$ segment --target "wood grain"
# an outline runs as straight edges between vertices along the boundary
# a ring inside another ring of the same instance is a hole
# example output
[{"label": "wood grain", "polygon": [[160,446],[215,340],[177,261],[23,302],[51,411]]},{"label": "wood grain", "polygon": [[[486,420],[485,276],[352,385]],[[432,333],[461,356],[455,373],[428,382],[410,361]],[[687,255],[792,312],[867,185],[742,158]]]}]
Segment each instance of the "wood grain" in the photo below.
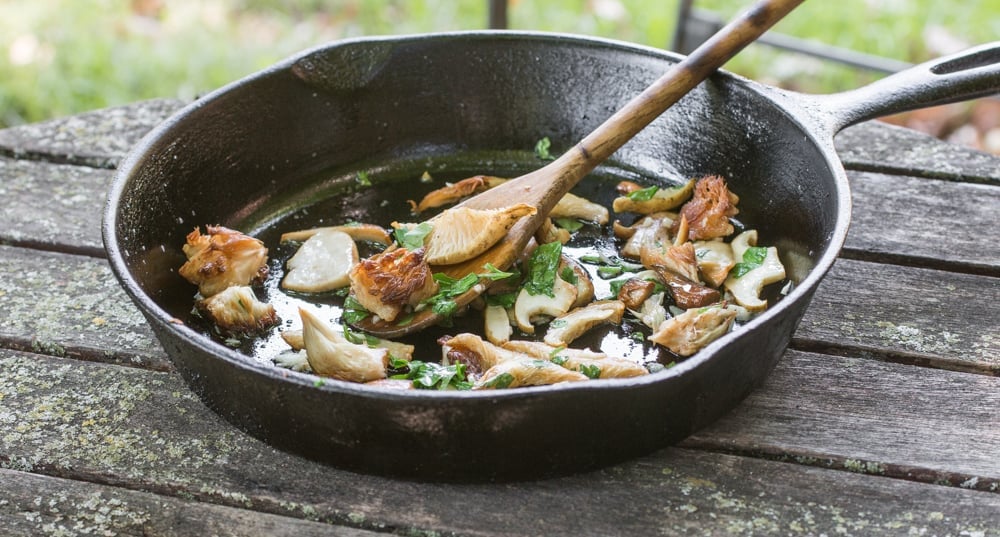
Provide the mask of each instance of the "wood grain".
[{"label": "wood grain", "polygon": [[242,509],[188,501],[183,499],[9,470],[0,470],[0,526],[5,537],[31,537],[45,535],[78,535],[163,537],[215,536],[220,537],[263,536],[285,537],[373,537],[379,533],[309,521],[299,518],[260,513]]},{"label": "wood grain", "polygon": [[997,210],[1000,206],[1000,186],[980,184],[962,184],[947,181],[868,173],[850,173],[854,209],[844,254],[871,260],[897,262],[990,275],[1000,277],[1000,243],[997,239]]},{"label": "wood grain", "polygon": [[[702,451],[673,448],[597,472],[534,482],[470,485],[408,482],[365,476],[321,466],[278,451],[225,425],[194,398],[175,375],[0,350],[0,427],[0,460],[6,468],[215,504],[397,534],[524,535],[648,535],[703,532],[712,527],[739,535],[848,533],[865,534],[995,532],[1000,495],[957,487],[945,487],[846,471]],[[768,435],[780,429],[788,446],[814,446],[839,435],[855,434],[858,426],[875,428],[863,433],[874,440],[869,457],[856,465],[863,470],[870,461],[893,467],[913,463],[894,454],[920,455],[920,448],[906,449],[877,440],[896,437],[891,430],[909,431],[922,406],[898,416],[886,411],[896,399],[890,396],[864,411],[857,402],[843,407],[838,423],[802,428],[808,417],[788,415],[789,408],[805,403],[800,395],[828,391],[832,378],[845,387],[837,400],[849,400],[882,380],[891,383],[909,378],[907,366],[883,367],[884,380],[870,378],[870,368],[848,367],[797,354],[777,374],[775,385],[796,385],[793,393],[757,396],[707,436],[720,445],[742,435],[744,448],[772,445],[769,437],[757,435],[761,413],[768,412]],[[975,471],[985,481],[996,469],[985,457],[997,451],[996,436],[970,440],[965,434],[936,443],[944,447],[922,472],[954,467]],[[988,377],[950,373],[949,397],[924,403],[939,415],[925,417],[934,424],[979,411],[989,416],[998,405],[971,388]],[[816,457],[852,460],[858,448],[852,444],[844,455],[836,452],[848,442],[835,442]],[[945,372],[926,370],[929,379]],[[943,436],[955,432],[945,426]]]},{"label": "wood grain", "polygon": [[184,102],[174,99],[153,99],[123,106],[113,107],[37,123],[0,130],[0,154],[19,159],[44,161],[102,168],[114,168],[132,146],[153,128],[182,107]]}]

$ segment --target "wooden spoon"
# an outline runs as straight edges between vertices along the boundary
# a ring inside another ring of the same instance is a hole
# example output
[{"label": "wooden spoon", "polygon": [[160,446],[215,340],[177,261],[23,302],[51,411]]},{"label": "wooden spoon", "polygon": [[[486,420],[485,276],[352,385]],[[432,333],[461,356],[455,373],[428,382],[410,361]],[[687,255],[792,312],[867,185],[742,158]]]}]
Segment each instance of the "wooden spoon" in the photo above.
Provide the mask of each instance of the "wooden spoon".
[{"label": "wooden spoon", "polygon": [[[459,264],[432,267],[433,272],[442,272],[458,279],[470,273],[482,273],[486,262],[502,270],[511,266],[522,252],[557,202],[575,186],[581,179],[722,65],[805,0],[760,0],[750,9],[724,27],[594,130],[570,150],[546,166],[486,191],[464,201],[461,206],[478,209],[500,208],[524,202],[537,208],[537,212],[518,221],[503,239],[483,254]],[[428,309],[417,313],[403,326],[383,321],[373,321],[371,317],[355,324],[357,328],[381,337],[392,338],[415,332],[438,322],[440,317]],[[460,308],[482,294],[490,280],[481,279],[482,283],[454,300]]]}]

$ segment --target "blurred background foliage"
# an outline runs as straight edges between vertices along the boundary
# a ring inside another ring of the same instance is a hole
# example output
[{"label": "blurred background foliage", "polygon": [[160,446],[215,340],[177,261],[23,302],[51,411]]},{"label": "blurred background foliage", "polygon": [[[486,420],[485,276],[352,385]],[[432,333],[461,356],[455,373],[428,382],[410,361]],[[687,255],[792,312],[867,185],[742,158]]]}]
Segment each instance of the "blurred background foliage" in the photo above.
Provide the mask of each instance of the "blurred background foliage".
[{"label": "blurred background foliage", "polygon": [[[304,49],[337,39],[354,36],[482,29],[488,26],[488,0],[0,0],[0,128],[153,97],[193,98]],[[916,63],[1000,37],[1000,0],[945,2],[934,0],[813,0],[796,9],[775,31],[861,52]],[[567,32],[608,37],[670,49],[677,21],[678,0],[509,0],[508,25],[510,29]],[[753,46],[726,67],[750,78],[803,91],[828,93],[853,88],[883,75]],[[750,4],[752,0],[698,0],[695,7],[712,10],[727,20]]]}]

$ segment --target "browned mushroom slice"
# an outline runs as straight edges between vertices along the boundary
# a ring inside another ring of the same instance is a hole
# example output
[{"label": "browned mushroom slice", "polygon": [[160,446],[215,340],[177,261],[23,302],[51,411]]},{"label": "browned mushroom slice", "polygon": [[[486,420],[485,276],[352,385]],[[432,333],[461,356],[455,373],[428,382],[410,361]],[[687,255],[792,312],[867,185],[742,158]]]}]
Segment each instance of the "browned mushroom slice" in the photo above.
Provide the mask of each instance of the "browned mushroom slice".
[{"label": "browned mushroom slice", "polygon": [[469,378],[475,379],[494,366],[504,361],[515,359],[519,357],[517,353],[495,345],[483,340],[479,336],[469,333],[462,333],[455,336],[443,338],[439,341],[442,347],[442,364],[449,365],[459,363],[466,365],[466,373]]},{"label": "browned mushroom slice", "polygon": [[590,378],[584,374],[567,369],[549,361],[521,358],[502,362],[488,369],[474,385],[472,389],[490,389],[513,388],[525,386],[534,386],[549,385],[564,382],[586,381]]},{"label": "browned mushroom slice", "polygon": [[267,275],[267,250],[261,241],[237,231],[220,226],[206,226],[207,234],[203,235],[197,227],[186,237],[186,243],[182,248],[188,260],[179,268],[180,275],[199,287],[200,294],[204,297],[209,297],[231,286],[246,286],[262,282]]},{"label": "browned mushroom slice", "polygon": [[699,281],[698,265],[694,247],[691,242],[686,242],[680,245],[653,245],[643,244],[640,249],[640,262],[646,267],[657,271],[666,270],[695,282]]},{"label": "browned mushroom slice", "polygon": [[730,271],[736,265],[731,245],[718,239],[708,241],[696,241],[694,245],[699,272],[703,280],[710,286],[719,288],[726,279]]},{"label": "browned mushroom slice", "polygon": [[617,299],[623,303],[627,309],[634,310],[638,310],[641,306],[654,292],[656,288],[656,283],[652,281],[645,279],[633,277],[623,283],[618,292]]},{"label": "browned mushroom slice", "polygon": [[206,298],[199,300],[195,303],[197,310],[212,321],[224,335],[238,337],[247,336],[259,333],[274,326],[280,321],[274,307],[270,304],[259,301],[250,287],[246,286],[231,286]]},{"label": "browned mushroom slice", "polygon": [[549,324],[549,328],[544,338],[544,342],[555,347],[566,346],[579,337],[596,326],[605,323],[620,324],[625,308],[622,302],[615,300],[604,301],[594,302],[586,306],[577,308],[556,318]]},{"label": "browned mushroom slice", "polygon": [[[460,206],[446,210],[428,221],[432,227],[424,242],[427,262],[432,265],[447,265],[459,263],[473,258],[487,250],[504,237],[509,229],[521,218],[536,213],[536,208],[526,204],[516,204],[505,208],[479,210]],[[394,227],[410,226],[408,224],[393,223]]]},{"label": "browned mushroom slice", "polygon": [[719,302],[721,298],[721,294],[718,290],[710,288],[666,270],[655,269],[657,273],[667,286],[677,306],[683,309],[700,308]]},{"label": "browned mushroom slice", "polygon": [[666,188],[651,187],[644,189],[630,191],[624,195],[617,198],[613,201],[612,209],[617,213],[628,212],[643,214],[650,214],[670,210],[678,207],[690,198],[695,184],[695,180],[691,180],[682,185]]},{"label": "browned mushroom slice", "polygon": [[307,358],[310,366],[316,374],[352,382],[366,382],[385,378],[389,352],[385,349],[368,347],[367,345],[351,343],[343,336],[342,332],[307,310],[300,308],[300,314],[303,324],[303,337]]},{"label": "browned mushroom slice", "polygon": [[[739,213],[736,206],[738,202],[738,197],[729,191],[724,179],[719,176],[708,176],[698,180],[695,186],[693,198],[681,207],[681,214],[686,217],[689,227],[688,238],[693,241],[725,237],[733,233],[734,229],[728,219]],[[681,222],[675,221],[671,230],[675,233]]]},{"label": "browned mushroom slice", "polygon": [[424,259],[423,250],[410,251],[404,248],[396,248],[359,261],[350,272],[351,292],[359,303],[366,309],[386,321],[394,321],[405,306],[414,306],[437,292],[439,286],[432,276],[430,268]]},{"label": "browned mushroom slice", "polygon": [[665,320],[649,340],[667,348],[671,351],[681,356],[690,356],[729,331],[737,314],[736,308],[716,306],[712,307],[691,309],[678,316]]},{"label": "browned mushroom slice", "polygon": [[412,212],[418,214],[426,210],[454,203],[467,196],[484,191],[504,181],[504,179],[482,175],[476,175],[435,190],[425,195],[419,203],[410,201]]},{"label": "browned mushroom slice", "polygon": [[549,214],[554,218],[572,218],[592,222],[603,225],[609,221],[609,212],[607,208],[600,204],[591,201],[571,193],[567,193],[559,201]]},{"label": "browned mushroom slice", "polygon": [[[674,215],[670,213],[659,213],[645,216],[628,229],[628,237],[621,250],[621,256],[633,259],[640,259],[642,247],[653,248],[672,243],[669,233],[669,229],[674,220]],[[621,232],[626,233],[624,228]]]},{"label": "browned mushroom slice", "polygon": [[505,348],[522,353],[537,359],[550,361],[567,369],[584,373],[590,378],[627,378],[648,374],[648,370],[642,365],[632,361],[615,357],[609,357],[603,353],[597,353],[589,350],[559,347],[553,347],[544,343],[531,341],[512,341],[505,345]]}]

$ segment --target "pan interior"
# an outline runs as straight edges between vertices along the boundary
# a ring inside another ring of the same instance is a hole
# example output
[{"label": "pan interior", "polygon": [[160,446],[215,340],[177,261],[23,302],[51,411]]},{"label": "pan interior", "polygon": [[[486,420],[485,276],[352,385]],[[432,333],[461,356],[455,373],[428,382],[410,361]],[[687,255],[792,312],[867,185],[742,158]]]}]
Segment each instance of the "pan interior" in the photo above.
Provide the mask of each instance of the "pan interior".
[{"label": "pan interior", "polygon": [[[538,139],[550,138],[554,154],[568,149],[673,64],[669,55],[612,43],[559,37],[482,34],[349,42],[318,49],[208,96],[164,125],[129,169],[116,219],[119,247],[138,286],[171,316],[187,319],[194,289],[177,275],[185,235],[199,225],[218,224],[272,238],[274,234],[319,223],[338,224],[353,220],[387,224],[405,199],[418,199],[423,171],[443,180],[478,174],[514,176],[544,164],[531,151]],[[746,82],[720,74],[699,87],[622,148],[581,187],[583,195],[609,198],[615,180],[626,179],[664,184],[709,174],[722,174],[741,198],[739,220],[761,232],[761,242],[779,246],[793,281],[799,281],[828,246],[837,213],[834,178],[820,145],[788,114]],[[371,190],[359,187],[359,171],[376,183]]]}]

